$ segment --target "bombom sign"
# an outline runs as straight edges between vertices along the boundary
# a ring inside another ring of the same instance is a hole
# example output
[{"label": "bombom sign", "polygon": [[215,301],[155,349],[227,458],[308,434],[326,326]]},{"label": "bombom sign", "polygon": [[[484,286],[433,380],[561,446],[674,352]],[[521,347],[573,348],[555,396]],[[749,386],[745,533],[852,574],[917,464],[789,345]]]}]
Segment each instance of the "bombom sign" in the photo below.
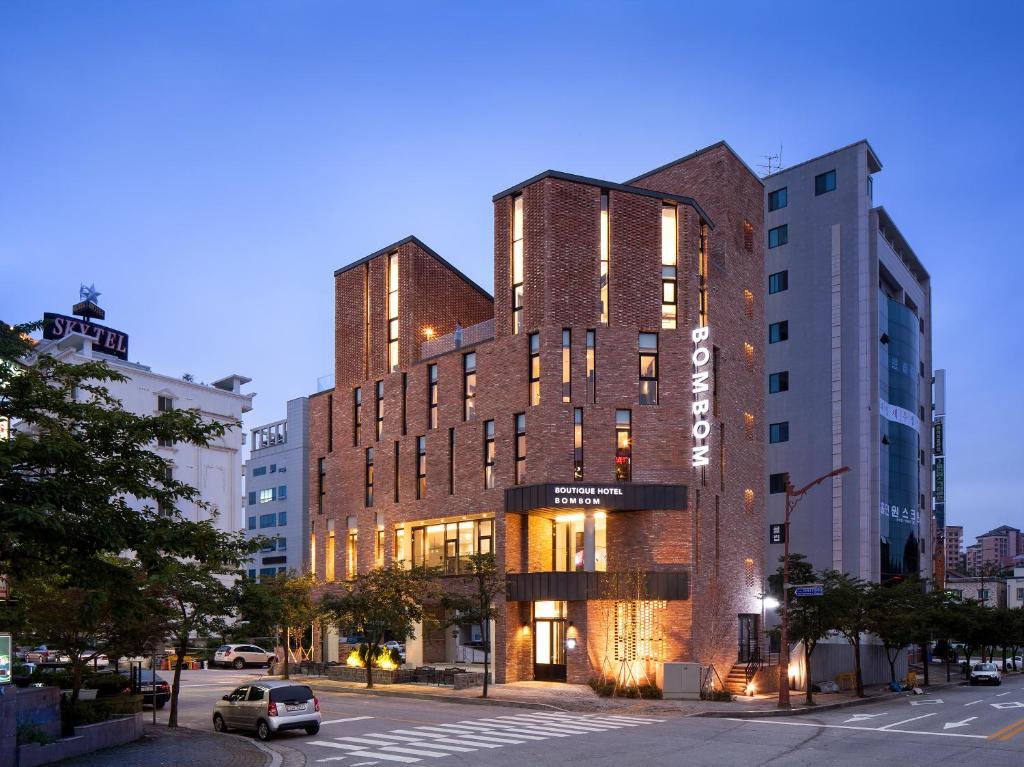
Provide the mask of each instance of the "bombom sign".
[{"label": "bombom sign", "polygon": [[601,506],[603,501],[606,501],[608,496],[623,496],[623,488],[595,486],[555,486],[554,491],[554,505],[583,506]]},{"label": "bombom sign", "polygon": [[693,468],[708,466],[710,446],[706,442],[711,430],[711,424],[708,416],[710,411],[709,386],[710,372],[707,368],[711,361],[711,352],[709,342],[710,329],[707,325],[693,329],[691,336],[694,346],[692,357],[693,370],[692,379],[692,391],[694,398],[692,406],[694,421],[691,431],[693,442],[692,446],[691,465]]}]

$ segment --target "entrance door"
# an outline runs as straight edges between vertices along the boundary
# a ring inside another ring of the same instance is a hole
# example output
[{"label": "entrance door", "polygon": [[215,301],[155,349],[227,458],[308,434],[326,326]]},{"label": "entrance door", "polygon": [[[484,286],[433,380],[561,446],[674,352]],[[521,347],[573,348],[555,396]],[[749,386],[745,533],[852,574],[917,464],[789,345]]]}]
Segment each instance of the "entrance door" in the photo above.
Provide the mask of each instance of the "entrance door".
[{"label": "entrance door", "polygon": [[567,677],[565,658],[565,621],[561,619],[536,619],[535,624],[534,661],[534,678],[539,681],[566,681]]},{"label": "entrance door", "polygon": [[755,614],[739,614],[738,659],[740,663],[747,663],[753,658],[758,649],[759,615]]}]

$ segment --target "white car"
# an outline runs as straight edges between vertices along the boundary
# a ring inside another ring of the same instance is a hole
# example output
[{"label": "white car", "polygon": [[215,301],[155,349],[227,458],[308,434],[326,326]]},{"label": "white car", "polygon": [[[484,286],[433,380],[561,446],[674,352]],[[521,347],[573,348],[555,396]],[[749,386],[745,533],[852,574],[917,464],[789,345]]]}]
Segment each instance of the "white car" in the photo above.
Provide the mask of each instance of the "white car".
[{"label": "white car", "polygon": [[101,653],[94,656],[94,651],[88,650],[83,652],[81,658],[89,666],[93,666],[97,668],[105,668],[109,666],[109,659],[107,655]]},{"label": "white car", "polygon": [[984,684],[988,684],[1001,685],[1001,675],[999,669],[994,663],[987,662],[985,663],[978,663],[973,666],[970,673],[969,685]]},{"label": "white car", "polygon": [[213,664],[217,666],[229,666],[237,669],[241,669],[247,666],[268,666],[276,662],[276,654],[254,645],[238,644],[221,645],[215,652]]}]

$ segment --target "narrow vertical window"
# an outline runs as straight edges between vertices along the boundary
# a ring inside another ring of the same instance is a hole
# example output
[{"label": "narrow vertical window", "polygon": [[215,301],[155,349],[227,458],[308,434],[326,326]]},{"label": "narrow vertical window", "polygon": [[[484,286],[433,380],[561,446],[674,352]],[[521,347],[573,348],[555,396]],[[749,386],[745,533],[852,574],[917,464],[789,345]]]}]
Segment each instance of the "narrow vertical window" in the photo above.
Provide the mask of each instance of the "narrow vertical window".
[{"label": "narrow vertical window", "polygon": [[387,297],[388,319],[388,358],[389,370],[394,373],[399,367],[399,255],[396,251],[388,256],[388,293]]},{"label": "narrow vertical window", "polygon": [[400,442],[396,441],[394,444],[393,481],[393,499],[396,504],[400,501]]},{"label": "narrow vertical window", "polygon": [[571,401],[571,329],[563,329],[562,334],[562,403],[568,403]]},{"label": "narrow vertical window", "polygon": [[327,423],[326,430],[327,452],[333,452],[333,395],[328,393],[327,400]]},{"label": "narrow vertical window", "polygon": [[524,280],[524,223],[523,200],[522,195],[516,195],[512,200],[511,245],[511,270],[513,334],[519,334],[523,328]]},{"label": "narrow vertical window", "polygon": [[367,448],[365,451],[365,497],[364,502],[366,507],[372,507],[374,500],[374,448]]},{"label": "narrow vertical window", "polygon": [[448,433],[448,491],[449,495],[454,495],[454,470],[455,436],[455,429],[450,426]]},{"label": "narrow vertical window", "polygon": [[529,398],[531,406],[538,405],[540,401],[540,346],[539,333],[535,332],[529,335]]},{"label": "narrow vertical window", "polygon": [[407,392],[408,386],[407,373],[403,372],[401,380],[401,391],[402,395],[401,406],[401,434],[404,436],[407,432]]},{"label": "narrow vertical window", "polygon": [[355,579],[357,572],[357,552],[358,534],[356,529],[349,529],[348,536],[346,571],[346,576],[348,580]]},{"label": "narrow vertical window", "polygon": [[318,460],[318,514],[323,514],[324,510],[325,488],[325,458],[321,457]]},{"label": "narrow vertical window", "polygon": [[708,303],[708,228],[706,223],[702,221],[700,228],[700,236],[698,250],[698,302],[699,324],[703,327],[708,325],[708,316],[709,312]]},{"label": "narrow vertical window", "polygon": [[662,206],[661,229],[662,327],[668,329],[676,329],[676,309],[677,301],[676,297],[677,277],[678,235],[677,219],[678,215],[676,206],[666,204]]},{"label": "narrow vertical window", "polygon": [[609,319],[610,232],[609,203],[609,195],[606,191],[600,194],[600,243],[599,266],[600,323],[608,325]]},{"label": "narrow vertical window", "polygon": [[330,519],[327,522],[327,534],[325,558],[325,579],[329,582],[335,581],[335,525],[334,520]]},{"label": "narrow vertical window", "polygon": [[405,537],[405,527],[396,527],[394,533],[394,541],[393,562],[405,562],[405,557],[404,545]]},{"label": "narrow vertical window", "polygon": [[467,421],[472,419],[475,413],[475,403],[477,379],[476,366],[476,352],[470,352],[463,355],[463,390],[464,408],[463,419]]},{"label": "narrow vertical window", "polygon": [[495,485],[495,443],[494,420],[486,420],[483,425],[484,443],[484,487],[491,490]]},{"label": "narrow vertical window", "polygon": [[640,333],[638,341],[639,353],[639,404],[658,404],[658,333]]},{"label": "narrow vertical window", "polygon": [[526,418],[525,414],[521,413],[514,416],[515,435],[514,452],[514,479],[516,485],[521,484],[525,481],[526,461]]},{"label": "narrow vertical window", "polygon": [[631,426],[631,410],[616,410],[615,426],[616,438],[615,471],[616,481],[625,482],[631,481],[631,465],[632,449]]},{"label": "narrow vertical window", "polygon": [[384,381],[376,381],[375,388],[375,433],[377,441],[381,438],[384,420]]},{"label": "narrow vertical window", "polygon": [[353,446],[358,446],[360,429],[361,429],[361,388],[356,387],[353,391]]},{"label": "narrow vertical window", "polygon": [[315,523],[311,523],[310,530],[309,553],[310,569],[310,573],[316,575],[316,546]]},{"label": "narrow vertical window", "polygon": [[422,499],[426,497],[426,443],[425,436],[419,436],[416,441],[417,451],[416,476],[416,499]]},{"label": "narrow vertical window", "polygon": [[587,397],[588,401],[592,403],[596,402],[596,330],[587,330],[586,335],[586,365]]},{"label": "narrow vertical window", "polygon": [[433,363],[428,366],[427,372],[428,384],[428,428],[433,429],[437,428],[438,422],[438,367],[436,363]]},{"label": "narrow vertical window", "polygon": [[573,423],[574,447],[573,457],[574,463],[574,480],[578,481],[583,479],[584,474],[583,451],[583,408],[574,408],[574,425]]},{"label": "narrow vertical window", "polygon": [[379,527],[376,531],[375,550],[374,563],[377,568],[383,567],[384,563],[384,544],[385,532],[383,527]]}]

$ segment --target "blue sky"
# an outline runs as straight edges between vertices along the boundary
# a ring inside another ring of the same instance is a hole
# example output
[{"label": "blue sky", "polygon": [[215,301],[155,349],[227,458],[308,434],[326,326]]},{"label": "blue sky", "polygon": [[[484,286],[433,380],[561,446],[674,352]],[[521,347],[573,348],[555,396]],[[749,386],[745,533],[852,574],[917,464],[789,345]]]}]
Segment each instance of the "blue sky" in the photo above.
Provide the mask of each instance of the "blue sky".
[{"label": "blue sky", "polygon": [[413,232],[487,288],[492,285],[492,194],[549,167],[618,181],[724,138],[753,166],[781,145],[789,165],[866,137],[886,166],[875,181],[875,197],[893,216],[933,276],[935,365],[949,369],[948,516],[971,536],[1004,522],[1024,527],[1017,477],[1023,452],[1015,411],[1020,405],[1020,243],[1024,65],[1019,54],[1022,11],[1011,3],[696,3],[692,2],[386,3],[386,10],[339,2],[55,2],[6,0],[0,14],[0,317],[18,322],[69,309],[82,282],[96,282],[110,325],[131,334],[132,358],[165,372],[210,381],[233,371],[252,376],[258,396],[248,426],[282,417],[286,399],[309,393],[332,366],[332,270]]}]

